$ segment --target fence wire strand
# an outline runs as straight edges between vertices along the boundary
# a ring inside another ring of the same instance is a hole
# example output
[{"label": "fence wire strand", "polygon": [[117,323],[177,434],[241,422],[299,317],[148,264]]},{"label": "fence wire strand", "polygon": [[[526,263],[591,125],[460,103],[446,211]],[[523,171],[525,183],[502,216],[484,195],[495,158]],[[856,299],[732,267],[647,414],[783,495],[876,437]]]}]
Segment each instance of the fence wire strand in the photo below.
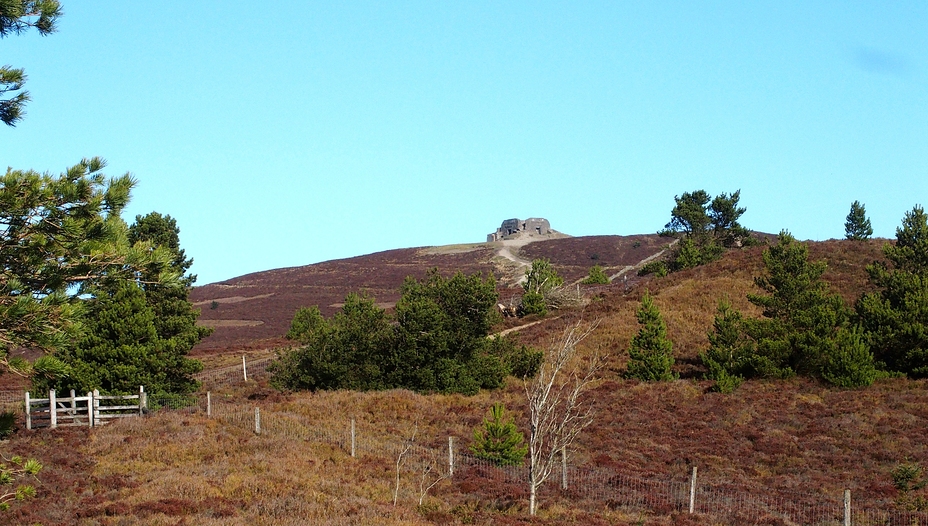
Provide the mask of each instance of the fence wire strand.
[{"label": "fence wire strand", "polygon": [[[453,458],[453,477],[448,447],[428,447],[408,437],[378,435],[374,429],[357,421],[353,441],[350,423],[334,428],[307,421],[305,416],[293,412],[260,410],[260,435],[271,437],[328,444],[349,454],[379,456],[400,462],[402,469],[419,477],[415,487],[401,487],[399,497],[405,500],[421,498],[423,491],[432,482],[461,477],[484,479],[487,487],[503,484],[527,487],[530,472],[527,466],[502,466],[474,456],[455,442],[450,453]],[[710,518],[716,524],[782,523],[821,526],[844,526],[843,496],[829,498],[820,494],[784,493],[761,494],[698,480],[694,495],[694,512]],[[636,478],[607,467],[585,465],[568,467],[566,491],[560,487],[561,474],[558,470],[540,489],[540,498],[563,498],[573,502],[592,502],[604,507],[656,514],[689,511],[691,487],[689,481]],[[855,526],[928,526],[928,513],[860,506],[852,508],[851,523]],[[166,410],[205,414],[208,410],[206,394],[199,393],[188,395],[148,394],[148,413]],[[214,400],[210,405],[211,417],[228,425],[256,432],[256,406],[244,406],[239,403]],[[204,386],[216,387],[239,384],[244,381],[242,365],[235,365],[202,372],[195,376]],[[17,391],[0,391],[0,409],[24,411],[24,393]],[[267,367],[274,359],[269,357],[246,363],[248,379],[257,379],[268,377]]]}]

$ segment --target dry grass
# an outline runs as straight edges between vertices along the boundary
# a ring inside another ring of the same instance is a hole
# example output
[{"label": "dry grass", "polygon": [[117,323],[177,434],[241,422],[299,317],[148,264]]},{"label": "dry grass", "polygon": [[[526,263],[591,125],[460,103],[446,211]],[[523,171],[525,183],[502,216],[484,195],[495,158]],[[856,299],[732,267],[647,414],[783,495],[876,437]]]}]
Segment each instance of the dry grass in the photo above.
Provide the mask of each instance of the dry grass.
[{"label": "dry grass", "polygon": [[[525,486],[475,469],[435,485],[420,509],[418,482],[428,451],[447,451],[448,435],[463,449],[493,402],[502,401],[525,432],[526,405],[521,383],[513,379],[505,388],[471,397],[416,394],[398,390],[372,393],[340,392],[285,394],[257,386],[212,393],[218,418],[175,412],[122,421],[95,431],[21,433],[10,445],[15,449],[29,448],[47,464],[63,463],[63,470],[52,467],[35,507],[16,516],[24,524],[389,524],[639,524],[713,524],[718,519],[657,508],[652,515],[610,507],[607,501],[578,491],[568,495],[547,486],[542,489],[540,516],[527,518]],[[542,345],[578,317],[601,320],[597,331],[581,345],[581,354],[609,353],[609,368],[592,393],[599,415],[571,452],[572,465],[595,466],[620,476],[683,482],[694,464],[699,467],[701,484],[749,494],[771,494],[800,503],[834,502],[845,488],[851,488],[856,506],[892,507],[895,494],[888,472],[905,458],[928,465],[928,382],[890,379],[863,390],[835,390],[810,380],[748,381],[731,396],[708,392],[709,383],[699,380],[698,353],[704,349],[719,298],[728,296],[739,310],[756,314],[745,298],[762,267],[760,247],[730,253],[715,264],[637,283],[627,292],[621,283],[602,289],[582,311],[565,311],[521,331],[522,341]],[[623,380],[628,343],[637,330],[635,311],[646,287],[653,295],[667,322],[683,380],[658,385]],[[829,258],[827,280],[849,301],[868,288],[864,266],[880,256],[880,241],[859,244],[831,241],[810,246],[813,259]],[[392,506],[398,446],[415,433],[415,448],[402,466],[399,506]],[[345,439],[352,417],[358,433],[358,458],[348,455]],[[256,436],[251,428],[254,406],[260,406],[268,434]],[[763,514],[743,519],[753,523],[783,524],[782,520]],[[60,439],[60,446],[76,449],[81,455],[68,457],[48,447]],[[86,481],[68,489],[67,471]],[[51,487],[63,488],[65,502],[51,495]]]}]

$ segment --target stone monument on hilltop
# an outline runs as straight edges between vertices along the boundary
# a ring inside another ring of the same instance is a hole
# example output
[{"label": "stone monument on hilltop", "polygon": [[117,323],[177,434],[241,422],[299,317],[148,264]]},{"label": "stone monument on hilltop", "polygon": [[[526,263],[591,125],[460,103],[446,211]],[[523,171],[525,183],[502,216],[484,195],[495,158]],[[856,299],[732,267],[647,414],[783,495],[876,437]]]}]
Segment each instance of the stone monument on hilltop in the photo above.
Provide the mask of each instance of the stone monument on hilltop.
[{"label": "stone monument on hilltop", "polygon": [[487,235],[487,242],[491,242],[523,236],[548,235],[554,233],[548,220],[543,218],[531,218],[524,220],[513,218],[504,220],[496,232]]}]

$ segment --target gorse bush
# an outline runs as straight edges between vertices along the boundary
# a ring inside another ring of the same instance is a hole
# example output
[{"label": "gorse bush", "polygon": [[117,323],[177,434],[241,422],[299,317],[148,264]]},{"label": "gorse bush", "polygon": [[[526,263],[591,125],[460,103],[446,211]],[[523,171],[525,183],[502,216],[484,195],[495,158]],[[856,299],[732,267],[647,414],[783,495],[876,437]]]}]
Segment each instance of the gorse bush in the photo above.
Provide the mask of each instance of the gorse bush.
[{"label": "gorse bush", "polygon": [[500,318],[496,308],[498,297],[493,279],[459,273],[447,279],[434,270],[422,282],[407,277],[392,317],[375,305],[373,298],[352,294],[348,295],[341,310],[331,319],[324,319],[317,307],[300,309],[296,314],[287,337],[300,343],[301,347],[284,353],[270,368],[272,385],[281,389],[348,389],[365,390],[405,388],[421,392],[433,392],[474,394],[481,388],[491,389],[500,387],[506,375],[531,376],[537,371],[541,358],[541,352],[517,344],[509,338],[487,338],[491,328]]}]

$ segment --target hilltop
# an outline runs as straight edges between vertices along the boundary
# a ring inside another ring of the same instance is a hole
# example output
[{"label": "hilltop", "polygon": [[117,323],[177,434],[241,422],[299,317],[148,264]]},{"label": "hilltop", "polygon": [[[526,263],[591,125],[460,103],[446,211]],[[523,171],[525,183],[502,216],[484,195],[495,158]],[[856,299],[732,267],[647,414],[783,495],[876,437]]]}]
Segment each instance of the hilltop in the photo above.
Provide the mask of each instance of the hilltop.
[{"label": "hilltop", "polygon": [[[581,434],[570,454],[571,469],[597,469],[615,480],[646,480],[685,485],[691,466],[698,466],[702,485],[734,496],[763,495],[789,505],[839,509],[843,489],[851,489],[856,506],[897,510],[890,471],[904,461],[928,462],[924,431],[928,424],[928,383],[898,378],[877,381],[872,387],[853,390],[836,389],[811,379],[749,380],[731,395],[711,392],[697,355],[704,350],[719,298],[727,297],[745,314],[758,314],[744,296],[756,290],[753,279],[763,271],[762,246],[727,251],[719,261],[660,277],[640,277],[627,269],[663,250],[668,239],[646,235],[550,238],[511,248],[515,261],[498,255],[505,245],[488,244],[402,249],[302,267],[262,272],[195,289],[193,298],[203,306],[205,320],[258,320],[262,324],[218,324],[215,338],[196,348],[199,356],[211,359],[227,352],[271,347],[280,338],[297,306],[316,304],[330,315],[347,292],[367,289],[383,306],[391,306],[406,275],[421,277],[433,266],[445,272],[493,272],[503,297],[517,293],[522,260],[548,257],[570,285],[580,280],[594,263],[627,277],[601,287],[581,287],[588,300],[586,307],[503,323],[499,328],[520,326],[516,336],[524,343],[543,347],[568,324],[580,318],[599,321],[598,329],[581,345],[581,354],[608,354],[607,365],[591,394],[597,411],[594,423]],[[90,522],[112,516],[113,521],[179,517],[205,524],[217,517],[229,524],[261,523],[262,510],[272,510],[279,524],[299,524],[309,519],[335,524],[374,522],[389,524],[641,524],[718,524],[713,515],[691,516],[658,506],[630,512],[588,492],[559,494],[556,481],[549,481],[542,492],[542,513],[536,520],[526,518],[524,485],[490,478],[477,469],[436,487],[428,507],[418,508],[408,492],[397,508],[389,505],[397,457],[387,442],[418,432],[417,445],[447,452],[447,436],[456,437],[462,452],[493,402],[503,402],[523,432],[528,424],[523,384],[512,378],[503,389],[472,395],[418,395],[407,391],[279,393],[260,383],[212,394],[242,423],[235,425],[199,414],[166,412],[145,420],[127,420],[93,432],[87,441],[80,430],[58,431],[60,438],[81,448],[81,461],[50,462],[43,491],[74,492],[72,480],[87,480],[83,496],[74,493],[68,506],[52,508],[48,497],[28,517],[57,513],[64,525],[73,512]],[[666,321],[680,380],[647,384],[623,378],[629,341],[638,329],[635,312],[646,289],[653,296]],[[869,288],[865,266],[883,258],[881,239],[860,242],[838,241],[808,242],[810,259],[827,261],[826,282],[849,303]],[[256,436],[248,430],[249,415],[258,404],[269,425],[280,414],[316,429],[343,433],[350,416],[376,445],[359,459],[349,458],[343,447],[280,435]],[[793,524],[773,509],[723,519],[726,524]],[[56,458],[47,441],[29,441],[23,434],[15,439],[20,452]],[[296,504],[294,497],[309,491],[313,499]],[[217,455],[211,444],[223,444],[225,455]]]},{"label": "hilltop", "polygon": [[[485,243],[400,249],[303,266],[259,272],[195,288],[191,291],[190,299],[201,311],[200,323],[216,328],[215,332],[194,349],[192,356],[203,356],[230,351],[266,349],[287,343],[282,339],[296,310],[301,307],[317,305],[325,316],[331,316],[339,307],[347,293],[362,291],[374,297],[382,307],[391,307],[399,298],[401,285],[407,276],[422,279],[430,268],[437,268],[444,273],[462,272],[468,275],[479,272],[497,277],[501,298],[505,300],[521,291],[517,281],[523,276],[526,262],[542,257],[549,259],[568,283],[581,280],[593,265],[600,265],[613,275],[626,271],[643,260],[661,251],[669,240],[653,235],[571,237],[559,236],[524,239],[518,242],[504,240]],[[634,272],[628,272],[628,279],[638,282]]]}]

